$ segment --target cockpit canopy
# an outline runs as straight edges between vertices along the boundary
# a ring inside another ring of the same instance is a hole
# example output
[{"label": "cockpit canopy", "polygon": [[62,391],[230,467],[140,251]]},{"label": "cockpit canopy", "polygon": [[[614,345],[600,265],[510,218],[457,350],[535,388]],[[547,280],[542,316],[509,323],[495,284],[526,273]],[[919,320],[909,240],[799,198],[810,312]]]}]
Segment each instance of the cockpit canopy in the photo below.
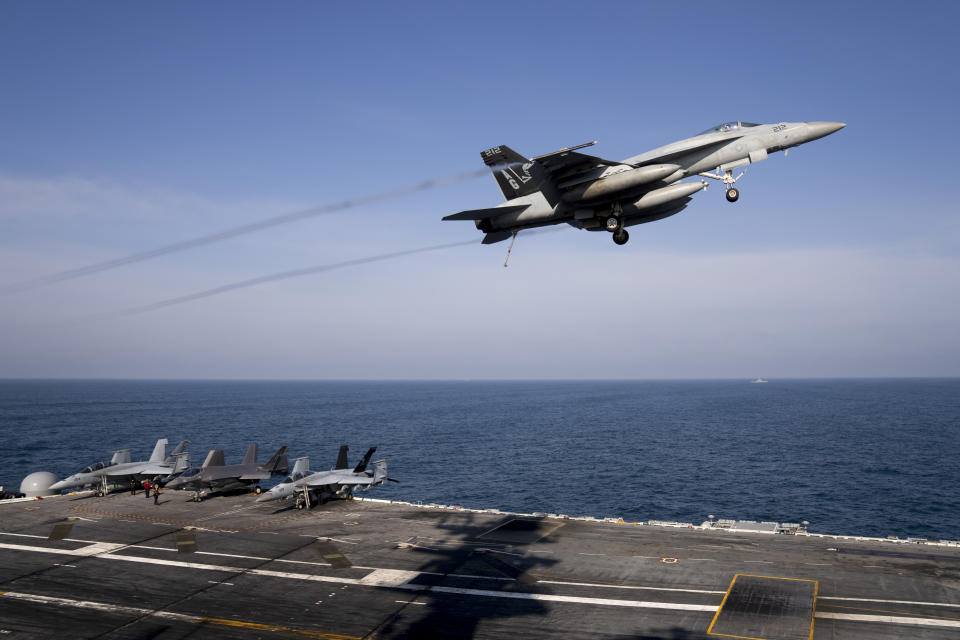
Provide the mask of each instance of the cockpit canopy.
[{"label": "cockpit canopy", "polygon": [[93,472],[104,468],[110,466],[103,462],[99,462],[83,469],[80,473],[93,473]]},{"label": "cockpit canopy", "polygon": [[739,129],[744,128],[760,126],[759,124],[739,121],[734,121],[721,124],[706,130],[697,135],[703,135],[713,133],[721,133],[739,130]]},{"label": "cockpit canopy", "polygon": [[202,468],[192,467],[182,472],[181,477],[191,477],[200,473]]}]

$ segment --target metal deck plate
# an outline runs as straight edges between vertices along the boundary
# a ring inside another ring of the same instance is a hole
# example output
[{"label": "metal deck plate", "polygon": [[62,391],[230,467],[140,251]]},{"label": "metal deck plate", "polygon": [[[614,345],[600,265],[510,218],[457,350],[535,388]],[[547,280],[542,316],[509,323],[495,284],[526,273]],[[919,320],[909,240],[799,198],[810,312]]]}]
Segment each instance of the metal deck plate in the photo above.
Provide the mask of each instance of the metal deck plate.
[{"label": "metal deck plate", "polygon": [[818,583],[812,580],[736,574],[708,630],[709,635],[756,640],[811,640],[813,636],[813,619]]},{"label": "metal deck plate", "polygon": [[479,535],[476,538],[510,544],[528,544],[533,543],[551,534],[564,525],[563,523],[540,520],[514,519]]}]

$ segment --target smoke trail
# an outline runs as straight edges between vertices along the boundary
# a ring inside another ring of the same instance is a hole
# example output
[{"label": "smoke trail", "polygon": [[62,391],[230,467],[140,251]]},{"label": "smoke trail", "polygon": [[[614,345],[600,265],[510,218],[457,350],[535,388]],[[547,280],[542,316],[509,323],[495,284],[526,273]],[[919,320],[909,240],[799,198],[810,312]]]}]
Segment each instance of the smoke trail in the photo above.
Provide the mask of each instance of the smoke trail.
[{"label": "smoke trail", "polygon": [[435,251],[474,244],[477,244],[477,240],[473,240],[450,243],[405,250],[322,265],[286,271],[219,286],[214,288],[141,306],[89,316],[88,320],[111,318],[139,314],[205,298],[236,290],[260,285],[271,282],[314,274],[370,263],[384,261],[415,254]]},{"label": "smoke trail", "polygon": [[221,241],[241,235],[305,219],[361,206],[380,201],[434,188],[443,185],[488,175],[488,169],[483,169],[455,174],[358,198],[312,208],[277,216],[218,232],[109,260],[55,273],[29,280],[0,287],[0,294],[10,294],[30,290],[51,284],[81,277],[143,261],[169,254]]}]

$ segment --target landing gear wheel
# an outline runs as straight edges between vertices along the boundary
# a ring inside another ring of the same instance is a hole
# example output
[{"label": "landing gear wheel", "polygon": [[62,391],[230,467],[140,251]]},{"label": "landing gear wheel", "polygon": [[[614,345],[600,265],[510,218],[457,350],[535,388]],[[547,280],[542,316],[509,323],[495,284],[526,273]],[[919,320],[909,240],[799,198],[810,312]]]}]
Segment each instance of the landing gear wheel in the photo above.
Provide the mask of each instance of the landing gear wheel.
[{"label": "landing gear wheel", "polygon": [[253,491],[255,495],[260,495],[262,492],[262,488],[258,485],[254,487]]},{"label": "landing gear wheel", "polygon": [[629,235],[627,231],[623,229],[620,229],[613,234],[613,241],[618,245],[623,245],[627,243],[629,239]]},{"label": "landing gear wheel", "polygon": [[611,216],[606,219],[605,224],[607,230],[612,232],[617,230],[620,226],[620,220],[615,216]]},{"label": "landing gear wheel", "polygon": [[726,199],[730,202],[736,202],[739,198],[739,191],[734,187],[730,187],[726,192]]},{"label": "landing gear wheel", "polygon": [[105,494],[105,492],[101,489],[97,489],[96,492],[96,497],[103,497]]}]

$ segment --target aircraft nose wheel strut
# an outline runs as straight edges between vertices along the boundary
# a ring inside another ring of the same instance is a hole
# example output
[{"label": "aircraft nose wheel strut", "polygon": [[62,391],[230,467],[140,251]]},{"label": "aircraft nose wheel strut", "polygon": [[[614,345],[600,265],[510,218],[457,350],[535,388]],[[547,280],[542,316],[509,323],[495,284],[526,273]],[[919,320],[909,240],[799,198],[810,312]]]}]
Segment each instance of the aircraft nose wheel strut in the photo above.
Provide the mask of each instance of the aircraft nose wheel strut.
[{"label": "aircraft nose wheel strut", "polygon": [[734,187],[734,183],[744,176],[745,171],[741,172],[738,176],[734,177],[732,171],[728,169],[721,175],[713,173],[699,173],[700,176],[722,181],[726,187],[726,197],[727,201],[732,203],[737,201],[740,195],[738,189]]}]

